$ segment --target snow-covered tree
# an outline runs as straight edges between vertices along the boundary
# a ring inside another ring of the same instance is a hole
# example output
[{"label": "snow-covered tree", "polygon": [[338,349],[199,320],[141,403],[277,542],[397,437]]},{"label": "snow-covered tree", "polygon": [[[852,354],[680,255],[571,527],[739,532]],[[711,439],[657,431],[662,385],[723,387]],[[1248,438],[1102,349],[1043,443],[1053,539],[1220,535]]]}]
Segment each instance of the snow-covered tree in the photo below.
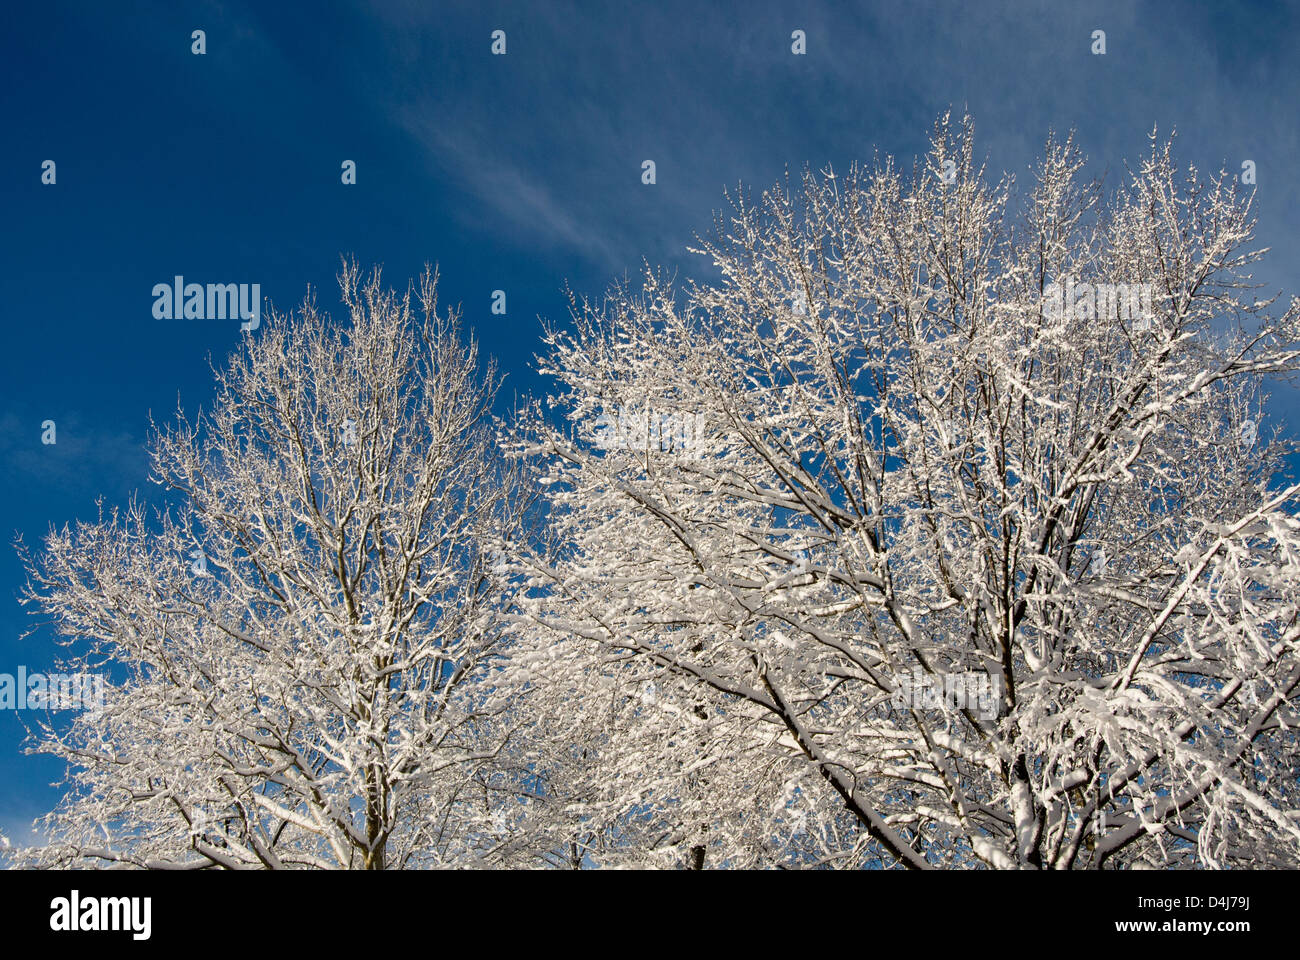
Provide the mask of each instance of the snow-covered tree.
[{"label": "snow-covered tree", "polygon": [[[527,614],[540,628],[530,662],[513,667],[544,690],[535,713],[580,724],[602,772],[575,793],[574,830],[597,821],[621,845],[623,862],[653,864],[665,844],[679,863],[1037,867],[1300,865],[1297,687],[1300,682],[1300,487],[1283,476],[1292,444],[1260,426],[1265,385],[1300,364],[1300,301],[1279,310],[1254,296],[1251,204],[1227,173],[1206,183],[1152,134],[1151,153],[1112,196],[1085,180],[1074,142],[1051,139],[1026,191],[976,164],[971,126],[944,120],[909,177],[890,160],[733,200],[733,213],[701,247],[721,279],[677,289],[650,271],[640,292],[617,287],[604,303],[574,303],[574,330],[548,329],[543,367],[560,385],[550,400],[563,428],[540,405],[524,418],[514,447],[540,474],[558,550],[523,558],[533,590]],[[608,424],[636,418],[697,428],[614,430]]]},{"label": "snow-covered tree", "polygon": [[217,394],[209,410],[157,430],[152,452],[155,480],[167,490],[163,507],[101,511],[98,521],[52,531],[30,565],[28,598],[68,640],[73,668],[110,675],[104,710],[77,714],[70,725],[46,726],[35,747],[70,764],[69,793],[45,823],[51,843],[25,854],[28,863],[202,868],[393,868],[471,861],[491,840],[491,768],[515,729],[491,670],[507,633],[497,613],[510,608],[511,583],[500,559],[520,532],[529,503],[517,470],[499,457],[488,410],[500,379],[460,330],[457,313],[438,311],[435,274],[399,295],[345,262],[339,280],[350,322],[334,323],[309,296],[296,313],[272,316],[216,374]]}]

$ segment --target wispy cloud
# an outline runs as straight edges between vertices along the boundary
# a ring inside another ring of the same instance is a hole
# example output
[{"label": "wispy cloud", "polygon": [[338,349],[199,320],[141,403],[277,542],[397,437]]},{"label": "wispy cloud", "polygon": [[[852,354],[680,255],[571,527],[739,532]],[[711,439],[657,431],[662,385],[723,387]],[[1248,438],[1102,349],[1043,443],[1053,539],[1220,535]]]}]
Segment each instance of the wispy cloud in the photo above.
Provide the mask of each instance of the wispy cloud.
[{"label": "wispy cloud", "polygon": [[[147,478],[148,460],[143,438],[119,429],[107,429],[93,424],[79,411],[48,411],[44,416],[27,410],[10,411],[0,415],[0,482],[9,488],[79,495],[118,495],[145,484]],[[54,444],[42,443],[43,425],[48,420],[54,423]]]},{"label": "wispy cloud", "polygon": [[[598,20],[563,5],[505,19],[510,46],[506,57],[492,58],[486,21],[471,48],[460,33],[451,44],[446,27],[408,6],[384,7],[385,27],[418,36],[427,54],[449,73],[468,75],[474,82],[453,97],[432,77],[413,78],[404,71],[386,89],[390,119],[426,150],[434,169],[476,199],[460,211],[463,224],[499,234],[515,231],[521,243],[541,244],[545,254],[579,254],[604,272],[635,271],[644,257],[652,263],[682,263],[697,233],[710,231],[713,212],[726,206],[723,190],[741,180],[770,182],[794,156],[795,134],[773,137],[764,126],[766,110],[752,95],[747,52],[764,38],[767,55],[788,68],[786,29],[775,22],[759,33],[751,16],[742,27],[716,14],[700,11],[685,38],[686,51],[667,49],[652,38],[681,28],[671,12],[643,11],[653,24]],[[656,163],[656,184],[647,186],[640,180],[645,159]]]},{"label": "wispy cloud", "polygon": [[[618,257],[604,231],[595,224],[582,224],[578,210],[555,195],[553,187],[537,174],[502,157],[498,147],[489,148],[493,135],[473,122],[452,127],[438,123],[418,106],[404,106],[397,109],[398,122],[429,150],[443,169],[458,177],[463,186],[499,217],[521,234],[521,239],[569,247],[605,264],[613,263]],[[460,210],[464,223],[483,227],[483,218],[473,216],[473,208],[466,206]],[[498,220],[492,229],[501,231]]]}]

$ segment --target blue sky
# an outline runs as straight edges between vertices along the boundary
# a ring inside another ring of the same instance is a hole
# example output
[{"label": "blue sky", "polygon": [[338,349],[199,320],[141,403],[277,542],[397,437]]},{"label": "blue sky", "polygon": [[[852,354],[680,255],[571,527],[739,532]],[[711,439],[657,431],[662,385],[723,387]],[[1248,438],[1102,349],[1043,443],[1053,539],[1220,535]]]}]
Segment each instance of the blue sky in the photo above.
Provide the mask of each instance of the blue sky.
[{"label": "blue sky", "polygon": [[[1050,130],[1076,129],[1093,171],[1117,186],[1154,126],[1179,132],[1178,158],[1205,171],[1257,163],[1258,242],[1274,251],[1256,275],[1273,289],[1300,290],[1298,131],[1300,4],[930,2],[659,4],[410,3],[58,3],[10,5],[0,37],[0,199],[4,348],[0,353],[0,531],[35,544],[49,527],[93,516],[96,495],[118,504],[146,483],[146,419],[210,400],[209,356],[218,361],[238,343],[238,321],[154,320],[152,286],[180,274],[194,282],[255,282],[279,309],[297,304],[310,283],[333,306],[339,253],[351,253],[401,285],[428,260],[441,266],[443,302],[462,303],[466,319],[509,376],[506,393],[542,387],[529,368],[542,318],[564,318],[563,285],[593,296],[647,259],[690,275],[703,269],[685,250],[739,181],[760,189],[806,165],[842,169],[879,151],[911,163],[943,110],[970,111],[989,169],[1024,174]],[[0,715],[0,832],[15,838],[56,800],[57,765],[21,755],[21,717],[4,710]],[[48,633],[20,640],[28,619],[14,600],[23,576],[12,549],[0,550],[0,672],[49,667],[55,654]],[[1280,386],[1271,414],[1300,422],[1300,393]],[[490,55],[491,32],[506,30],[507,56]],[[507,315],[490,313],[492,290],[507,291]],[[340,184],[342,161],[357,162],[357,185]],[[41,421],[57,422],[57,444],[41,445]],[[807,55],[791,55],[792,30],[806,31]],[[1091,32],[1106,31],[1107,55],[1091,55]],[[57,184],[40,184],[42,161],[57,162]],[[192,30],[206,31],[207,54],[191,54]],[[656,161],[657,184],[640,183],[644,159]]]}]

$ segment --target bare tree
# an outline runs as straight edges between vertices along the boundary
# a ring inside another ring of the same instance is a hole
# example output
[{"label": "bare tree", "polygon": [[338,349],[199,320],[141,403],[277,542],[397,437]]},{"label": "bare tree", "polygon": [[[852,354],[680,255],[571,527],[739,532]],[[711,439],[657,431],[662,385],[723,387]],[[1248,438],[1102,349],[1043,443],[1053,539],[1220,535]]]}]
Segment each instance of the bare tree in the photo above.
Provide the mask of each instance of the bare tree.
[{"label": "bare tree", "polygon": [[1050,140],[1025,195],[1007,177],[992,186],[976,161],[969,122],[954,130],[942,119],[926,156],[906,179],[890,160],[845,175],[806,175],[801,192],[773,188],[755,205],[743,196],[703,249],[722,281],[678,290],[651,272],[639,294],[617,288],[604,304],[574,303],[575,332],[548,330],[544,369],[555,375],[564,430],[534,409],[515,447],[541,470],[555,534],[566,550],[528,560],[542,650],[565,650],[529,667],[551,690],[556,715],[588,694],[628,720],[606,728],[606,797],[627,823],[692,821],[678,838],[680,860],[707,846],[710,863],[1026,867],[1298,865],[1300,857],[1296,786],[1300,549],[1297,491],[1281,474],[1292,443],[1266,437],[1260,418],[1264,379],[1294,371],[1300,358],[1300,303],[1276,314],[1254,295],[1251,205],[1226,173],[1209,183],[1176,169],[1168,143],[1160,143],[1107,204],[1098,183],[1083,183],[1074,143]]},{"label": "bare tree", "polygon": [[510,608],[510,582],[500,562],[528,507],[518,473],[498,457],[488,409],[500,380],[460,331],[457,313],[438,312],[435,274],[400,296],[346,262],[339,279],[350,322],[335,325],[309,295],[296,315],[274,315],[216,374],[217,394],[211,410],[157,431],[153,449],[154,479],[168,490],[166,507],[151,513],[137,504],[50,534],[38,559],[29,558],[28,598],[66,635],[80,669],[111,674],[105,708],[78,715],[68,730],[45,729],[35,749],[63,758],[71,767],[69,794],[45,824],[52,841],[26,858],[39,865],[107,862],[154,867],[302,868],[396,868],[461,861],[486,837],[481,805],[491,764],[511,738],[506,706],[487,679],[507,633],[497,613]]}]

